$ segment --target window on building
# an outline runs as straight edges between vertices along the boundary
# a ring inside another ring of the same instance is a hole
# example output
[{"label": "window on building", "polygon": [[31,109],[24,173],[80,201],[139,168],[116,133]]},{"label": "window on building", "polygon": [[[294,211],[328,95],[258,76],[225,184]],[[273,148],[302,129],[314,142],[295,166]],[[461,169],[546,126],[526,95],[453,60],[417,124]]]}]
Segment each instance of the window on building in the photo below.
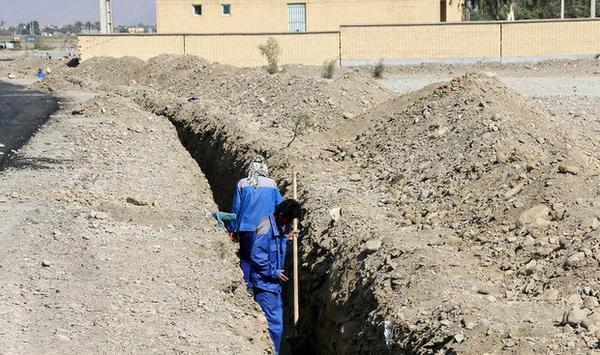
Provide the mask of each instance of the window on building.
[{"label": "window on building", "polygon": [[292,3],[288,5],[288,32],[306,32],[306,3]]},{"label": "window on building", "polygon": [[202,5],[198,4],[194,5],[193,6],[193,14],[196,16],[201,16],[202,14]]},{"label": "window on building", "polygon": [[222,15],[227,16],[231,15],[231,5],[229,4],[223,4],[221,5]]}]

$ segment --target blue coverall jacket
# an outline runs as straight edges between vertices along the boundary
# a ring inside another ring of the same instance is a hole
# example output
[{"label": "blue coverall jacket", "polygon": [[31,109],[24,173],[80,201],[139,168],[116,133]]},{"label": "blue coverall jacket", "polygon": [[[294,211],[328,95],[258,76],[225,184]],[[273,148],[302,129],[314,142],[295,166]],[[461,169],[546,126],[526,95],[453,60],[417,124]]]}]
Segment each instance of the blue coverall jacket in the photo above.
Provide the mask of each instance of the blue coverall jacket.
[{"label": "blue coverall jacket", "polygon": [[275,181],[266,177],[259,177],[257,187],[251,185],[246,178],[240,180],[234,192],[231,212],[237,214],[237,219],[235,223],[230,224],[229,230],[233,232],[255,231],[261,219],[265,216],[274,214],[275,206],[283,201],[282,197]]},{"label": "blue coverall jacket", "polygon": [[284,268],[287,238],[279,229],[275,222],[273,214],[263,218],[258,225],[254,242],[251,251],[251,282],[253,287],[262,290],[277,293],[281,293],[281,286],[279,276]]}]

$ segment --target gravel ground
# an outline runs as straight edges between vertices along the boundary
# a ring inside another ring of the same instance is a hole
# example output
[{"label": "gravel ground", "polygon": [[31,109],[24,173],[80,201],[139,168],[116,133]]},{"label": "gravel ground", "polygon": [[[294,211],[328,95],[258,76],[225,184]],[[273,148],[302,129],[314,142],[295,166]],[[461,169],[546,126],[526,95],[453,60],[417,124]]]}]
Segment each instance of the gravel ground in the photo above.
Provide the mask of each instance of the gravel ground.
[{"label": "gravel ground", "polygon": [[[528,97],[537,96],[577,96],[600,97],[600,77],[562,77],[558,76],[548,77],[521,77],[499,73],[497,77],[509,87],[515,89],[521,94]],[[380,81],[382,85],[392,91],[399,93],[406,93],[418,90],[430,84],[451,80],[453,76],[445,74],[437,75],[391,75]]]},{"label": "gravel ground", "polygon": [[402,94],[417,91],[429,85],[451,80],[458,73],[481,69],[488,74],[496,76],[506,85],[532,101],[553,115],[579,126],[585,126],[585,130],[597,131],[600,127],[600,105],[598,105],[600,94],[600,68],[594,63],[585,62],[579,65],[575,62],[569,62],[564,64],[556,63],[535,70],[529,65],[516,65],[505,67],[479,68],[471,66],[438,67],[411,71],[407,69],[391,68],[389,74],[378,82],[384,87],[394,92]]},{"label": "gravel ground", "polygon": [[[209,186],[195,162],[180,144],[175,129],[166,121],[124,102],[115,116],[72,115],[69,106],[53,116],[0,176],[0,210],[2,245],[0,249],[0,354],[165,353],[235,353],[256,354],[270,352],[264,318],[241,284],[241,274],[236,266],[234,250],[225,234],[203,217],[203,208],[216,209]],[[88,104],[97,108],[95,100]]]},{"label": "gravel ground", "polygon": [[[86,104],[73,106],[50,121],[23,151],[14,168],[0,175],[0,217],[6,216],[6,246],[1,252],[0,336],[16,341],[0,346],[10,353],[54,352],[139,352],[260,353],[266,350],[265,329],[256,307],[241,289],[233,251],[214,227],[196,217],[216,198],[223,206],[230,198],[228,191],[245,169],[246,162],[256,151],[267,154],[273,176],[286,188],[292,168],[300,172],[300,196],[306,208],[301,244],[301,334],[307,338],[303,353],[513,353],[594,353],[600,338],[600,288],[597,283],[599,214],[573,226],[561,222],[598,208],[596,167],[592,166],[599,141],[596,63],[550,63],[533,65],[433,66],[390,68],[385,80],[373,82],[363,70],[344,69],[333,81],[319,80],[317,68],[290,67],[288,72],[269,76],[257,70],[235,70],[189,57],[163,56],[137,65],[146,69],[118,77],[103,75],[132,60],[97,60],[33,86],[51,92],[67,88],[94,89],[99,95]],[[495,75],[527,97],[525,101],[496,81],[464,78],[447,85],[393,98],[379,84],[403,93],[475,70]],[[293,135],[294,109],[315,113],[319,126],[302,134],[290,147],[282,149]],[[183,148],[165,117],[171,119],[188,150],[204,169],[208,183]],[[514,199],[505,205],[513,214],[499,211],[498,199]],[[486,220],[467,218],[473,213],[495,218]],[[460,183],[450,192],[447,181]],[[388,183],[397,184],[396,191],[387,191]],[[513,226],[532,227],[519,233]],[[359,103],[347,113],[348,102]],[[477,229],[463,228],[475,222]],[[486,230],[486,223],[499,228]]]}]

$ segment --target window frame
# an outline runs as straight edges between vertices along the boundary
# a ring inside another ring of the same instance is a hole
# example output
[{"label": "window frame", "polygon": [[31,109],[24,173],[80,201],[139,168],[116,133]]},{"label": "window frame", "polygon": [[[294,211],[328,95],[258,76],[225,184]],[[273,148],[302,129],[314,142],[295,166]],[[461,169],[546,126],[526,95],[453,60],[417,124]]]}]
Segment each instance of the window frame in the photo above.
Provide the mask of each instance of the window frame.
[{"label": "window frame", "polygon": [[[202,16],[203,14],[202,4],[192,4],[192,12],[193,16]],[[196,10],[198,9],[200,10],[199,13],[200,11],[199,15]]]},{"label": "window frame", "polygon": [[[222,3],[221,6],[221,15],[224,16],[231,16],[232,14],[232,10],[231,12],[232,7],[230,3]],[[224,12],[225,7],[228,7],[229,12],[227,13]]]},{"label": "window frame", "polygon": [[[305,2],[289,2],[288,4],[287,2],[288,29],[288,33],[304,33],[308,31],[307,10],[307,3]],[[304,22],[300,23],[301,22],[293,22],[297,25],[298,24],[302,24],[304,29],[300,30],[292,31],[290,27],[292,23],[290,18],[290,6],[301,6],[304,11],[303,12],[303,18]]]}]

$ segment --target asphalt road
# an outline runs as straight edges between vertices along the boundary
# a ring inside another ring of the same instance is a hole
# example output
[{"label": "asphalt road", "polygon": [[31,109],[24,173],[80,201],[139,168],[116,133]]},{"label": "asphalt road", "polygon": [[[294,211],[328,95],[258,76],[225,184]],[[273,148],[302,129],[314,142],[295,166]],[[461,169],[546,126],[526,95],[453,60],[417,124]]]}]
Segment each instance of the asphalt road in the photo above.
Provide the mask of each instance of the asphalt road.
[{"label": "asphalt road", "polygon": [[0,81],[0,170],[7,166],[13,151],[18,149],[26,143],[35,133],[42,124],[45,123],[51,114],[58,109],[58,100],[51,96],[36,92],[26,90],[21,87],[13,85]]}]

